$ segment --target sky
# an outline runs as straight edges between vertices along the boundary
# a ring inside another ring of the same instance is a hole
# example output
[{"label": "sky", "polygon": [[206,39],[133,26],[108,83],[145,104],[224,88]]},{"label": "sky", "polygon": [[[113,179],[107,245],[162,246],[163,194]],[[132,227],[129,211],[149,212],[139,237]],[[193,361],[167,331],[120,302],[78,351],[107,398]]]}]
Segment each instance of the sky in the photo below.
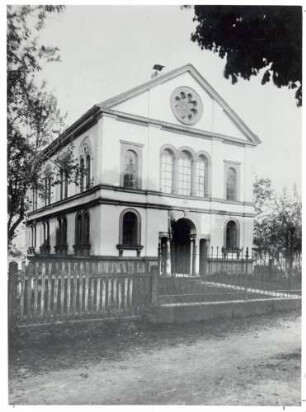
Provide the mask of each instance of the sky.
[{"label": "sky", "polygon": [[272,84],[261,86],[261,76],[248,81],[240,80],[234,85],[223,76],[225,61],[212,52],[202,50],[189,39],[195,26],[192,9],[182,9],[177,5],[172,6],[66,6],[63,13],[50,16],[41,37],[43,43],[59,47],[62,61],[58,63],[46,63],[39,78],[47,80],[48,86],[57,98],[61,109],[67,113],[67,127],[94,104],[127,90],[150,79],[153,65],[157,63],[164,65],[167,71],[191,62],[263,142],[257,147],[255,157],[255,174],[260,177],[270,178],[277,191],[281,191],[284,187],[291,191],[295,184],[299,192],[301,183],[301,111],[296,105],[293,92],[285,88],[279,89]]}]

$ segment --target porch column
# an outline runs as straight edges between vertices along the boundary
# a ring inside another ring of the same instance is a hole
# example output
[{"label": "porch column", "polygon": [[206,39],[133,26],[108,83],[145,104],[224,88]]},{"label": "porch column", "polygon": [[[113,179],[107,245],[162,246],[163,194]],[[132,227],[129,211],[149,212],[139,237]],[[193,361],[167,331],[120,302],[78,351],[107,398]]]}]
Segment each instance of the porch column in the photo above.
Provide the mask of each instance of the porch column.
[{"label": "porch column", "polygon": [[191,237],[190,242],[190,273],[191,275],[195,275],[196,273],[196,239],[195,237]]},{"label": "porch column", "polygon": [[200,241],[198,238],[195,238],[194,241],[194,274],[197,276],[199,276],[200,256],[200,249],[199,245]]},{"label": "porch column", "polygon": [[166,274],[171,274],[171,255],[170,244],[170,240],[171,239],[167,238],[166,243]]}]

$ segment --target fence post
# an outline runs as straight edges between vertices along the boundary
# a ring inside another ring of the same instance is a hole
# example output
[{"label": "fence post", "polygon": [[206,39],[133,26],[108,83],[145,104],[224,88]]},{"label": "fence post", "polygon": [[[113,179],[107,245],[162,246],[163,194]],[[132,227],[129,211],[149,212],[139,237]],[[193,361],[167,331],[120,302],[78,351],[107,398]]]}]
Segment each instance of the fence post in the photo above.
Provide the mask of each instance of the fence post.
[{"label": "fence post", "polygon": [[151,302],[154,307],[157,304],[158,300],[158,281],[159,275],[158,270],[158,266],[152,266],[151,269],[151,282],[152,287],[151,292]]},{"label": "fence post", "polygon": [[18,309],[17,304],[17,290],[18,270],[18,266],[17,262],[13,261],[9,263],[8,284],[8,313],[9,325],[15,326],[17,318]]}]

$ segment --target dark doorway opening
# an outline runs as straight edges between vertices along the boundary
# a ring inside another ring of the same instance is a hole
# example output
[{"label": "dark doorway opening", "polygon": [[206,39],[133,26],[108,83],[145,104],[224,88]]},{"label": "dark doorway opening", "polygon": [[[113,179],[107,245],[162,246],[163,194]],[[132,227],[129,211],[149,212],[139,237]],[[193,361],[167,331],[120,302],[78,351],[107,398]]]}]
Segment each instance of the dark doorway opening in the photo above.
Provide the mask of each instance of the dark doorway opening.
[{"label": "dark doorway opening", "polygon": [[191,238],[195,236],[196,232],[194,223],[186,218],[182,218],[172,224],[172,235],[173,233],[172,242],[172,272],[179,274],[191,274]]}]

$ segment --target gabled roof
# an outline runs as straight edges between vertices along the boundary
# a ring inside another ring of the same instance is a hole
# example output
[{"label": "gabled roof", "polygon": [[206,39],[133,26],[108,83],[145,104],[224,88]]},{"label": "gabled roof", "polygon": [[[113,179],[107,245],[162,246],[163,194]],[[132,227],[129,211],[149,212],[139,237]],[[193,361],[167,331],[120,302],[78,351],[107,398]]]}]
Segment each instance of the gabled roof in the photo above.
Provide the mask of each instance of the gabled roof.
[{"label": "gabled roof", "polygon": [[132,89],[104,101],[97,105],[102,111],[111,109],[115,106],[139,95],[154,87],[164,83],[176,77],[188,72],[210,96],[213,99],[218,102],[228,116],[236,125],[249,139],[252,143],[257,144],[261,143],[260,139],[255,135],[238,115],[224,100],[217,92],[203,77],[195,68],[192,64],[188,64],[181,67],[159,76]]}]

